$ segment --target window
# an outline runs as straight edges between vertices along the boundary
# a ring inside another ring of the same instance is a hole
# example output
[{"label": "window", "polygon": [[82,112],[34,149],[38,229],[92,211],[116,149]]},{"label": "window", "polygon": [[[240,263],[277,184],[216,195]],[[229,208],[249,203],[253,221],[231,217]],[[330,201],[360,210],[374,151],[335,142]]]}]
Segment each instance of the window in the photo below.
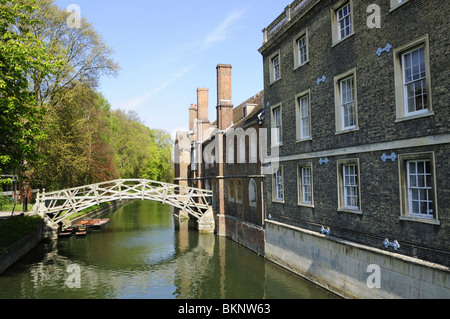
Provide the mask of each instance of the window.
[{"label": "window", "polygon": [[341,80],[339,83],[340,87],[341,108],[342,120],[342,129],[347,129],[356,127],[356,117],[355,106],[354,91],[353,76]]},{"label": "window", "polygon": [[332,29],[332,34],[333,44],[334,44],[348,37],[353,34],[353,15],[352,11],[353,5],[353,0],[346,1],[341,1],[335,5],[332,9],[331,15]]},{"label": "window", "polygon": [[431,166],[430,161],[407,161],[408,191],[408,197],[409,215],[414,216],[418,216],[428,218],[433,216],[433,203],[432,194],[431,171]]},{"label": "window", "polygon": [[309,162],[309,164],[303,164],[298,166],[298,204],[300,205],[313,206],[313,183],[312,170],[312,166]]},{"label": "window", "polygon": [[284,199],[283,179],[283,168],[280,166],[273,176],[273,200],[276,201],[282,202]]},{"label": "window", "polygon": [[350,3],[346,3],[342,8],[337,11],[338,35],[339,40],[340,40],[350,35],[351,31],[351,24]]},{"label": "window", "polygon": [[269,66],[270,80],[270,84],[274,82],[275,82],[281,78],[280,57],[280,51],[278,51],[269,57]]},{"label": "window", "polygon": [[357,178],[358,180],[357,169],[357,165],[342,165],[343,174],[343,178],[344,200],[344,208],[357,209],[359,208],[358,195],[358,185]]},{"label": "window", "polygon": [[280,70],[279,61],[279,57],[278,55],[272,59],[273,73],[273,81],[275,81],[280,78]]},{"label": "window", "polygon": [[305,29],[295,37],[293,41],[294,55],[294,69],[299,67],[303,65],[308,62],[309,57],[308,56],[308,29]]},{"label": "window", "polygon": [[249,184],[249,206],[252,207],[256,207],[257,205],[257,187],[256,183],[254,179],[250,179]]},{"label": "window", "polygon": [[424,48],[423,46],[402,55],[403,78],[404,84],[404,93],[405,111],[406,115],[412,115],[419,112],[428,111],[427,106],[426,70],[425,69],[425,57]]},{"label": "window", "polygon": [[235,190],[234,183],[232,179],[231,178],[228,182],[228,201],[230,202],[234,202],[235,200]]},{"label": "window", "polygon": [[242,203],[243,194],[242,193],[242,183],[240,179],[237,179],[236,182],[236,202],[238,203]]},{"label": "window", "polygon": [[401,121],[424,116],[433,115],[431,101],[430,78],[428,51],[428,35],[405,46],[394,49],[394,65],[396,109],[397,117],[396,121]]},{"label": "window", "polygon": [[297,111],[296,109],[297,123],[297,141],[299,141],[311,138],[311,125],[310,108],[309,95],[309,91],[296,95],[296,103]]},{"label": "window", "polygon": [[431,152],[428,153],[410,154],[404,154],[399,156],[401,203],[401,216],[406,219],[411,218],[417,220],[437,220],[436,189],[435,185],[434,160],[434,154]]},{"label": "window", "polygon": [[355,71],[354,69],[335,78],[335,88],[336,120],[336,132],[342,132],[358,129],[357,109]]},{"label": "window", "polygon": [[271,130],[272,138],[272,146],[277,146],[282,144],[282,120],[281,105],[277,105],[272,108],[272,132]]},{"label": "window", "polygon": [[341,211],[360,212],[361,209],[360,204],[360,192],[359,169],[359,161],[356,159],[352,159],[348,160],[338,160],[338,190],[339,210]]}]

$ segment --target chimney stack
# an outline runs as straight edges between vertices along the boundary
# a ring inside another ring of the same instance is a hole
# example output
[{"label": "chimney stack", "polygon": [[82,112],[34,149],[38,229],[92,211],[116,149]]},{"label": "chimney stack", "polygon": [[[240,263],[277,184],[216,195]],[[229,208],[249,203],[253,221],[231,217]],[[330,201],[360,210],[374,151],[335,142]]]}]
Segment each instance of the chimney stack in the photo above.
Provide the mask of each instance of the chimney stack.
[{"label": "chimney stack", "polygon": [[209,93],[209,89],[207,88],[198,88],[197,91],[197,95],[198,115],[198,120],[204,122],[209,122],[208,113],[209,103],[208,99]]},{"label": "chimney stack", "polygon": [[231,76],[231,72],[232,66],[227,64],[219,64],[217,67],[217,126],[219,130],[224,130],[231,126],[233,122],[233,114],[232,93]]},{"label": "chimney stack", "polygon": [[198,114],[197,105],[191,104],[190,108],[189,109],[189,130],[192,131],[193,131],[195,121],[197,118]]}]

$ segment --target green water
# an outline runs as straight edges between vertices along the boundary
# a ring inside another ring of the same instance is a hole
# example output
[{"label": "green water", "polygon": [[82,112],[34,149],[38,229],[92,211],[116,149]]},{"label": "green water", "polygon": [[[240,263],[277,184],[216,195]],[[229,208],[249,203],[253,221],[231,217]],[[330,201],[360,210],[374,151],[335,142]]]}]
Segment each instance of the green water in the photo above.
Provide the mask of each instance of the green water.
[{"label": "green water", "polygon": [[200,234],[194,229],[176,228],[172,212],[172,207],[148,201],[135,201],[106,216],[112,221],[100,231],[90,231],[86,238],[74,238],[42,243],[26,256],[0,276],[0,299],[157,299],[331,299],[333,295],[268,261],[229,239],[219,237],[213,234]]}]

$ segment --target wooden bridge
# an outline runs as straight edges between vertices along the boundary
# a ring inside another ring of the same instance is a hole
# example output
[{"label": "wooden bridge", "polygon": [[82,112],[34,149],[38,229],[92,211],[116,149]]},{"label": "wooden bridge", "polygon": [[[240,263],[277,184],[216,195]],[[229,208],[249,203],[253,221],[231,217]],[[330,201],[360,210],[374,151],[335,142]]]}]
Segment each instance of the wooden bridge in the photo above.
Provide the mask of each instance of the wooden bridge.
[{"label": "wooden bridge", "polygon": [[208,203],[208,199],[212,198],[212,191],[166,183],[142,179],[121,179],[47,193],[45,191],[37,193],[36,203],[33,209],[34,214],[38,214],[45,219],[48,225],[55,229],[68,224],[67,219],[85,209],[103,203],[115,201],[130,200],[149,200],[171,205],[180,210],[181,214],[192,216],[197,220],[199,231],[206,232],[214,232],[214,218],[212,209]]}]

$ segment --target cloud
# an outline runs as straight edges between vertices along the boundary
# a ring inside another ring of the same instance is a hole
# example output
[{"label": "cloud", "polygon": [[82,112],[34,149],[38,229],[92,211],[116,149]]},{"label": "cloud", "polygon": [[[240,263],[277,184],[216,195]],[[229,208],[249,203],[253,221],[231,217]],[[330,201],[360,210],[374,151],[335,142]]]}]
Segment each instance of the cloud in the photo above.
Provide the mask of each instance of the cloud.
[{"label": "cloud", "polygon": [[244,18],[247,9],[242,9],[240,10],[233,10],[222,22],[214,31],[207,36],[205,40],[205,44],[211,44],[217,42],[223,41],[230,37],[232,31],[238,21]]},{"label": "cloud", "polygon": [[171,78],[163,82],[158,86],[154,88],[142,95],[126,102],[121,106],[126,110],[133,110],[135,109],[155,95],[164,90],[198,65],[196,62],[194,65],[188,66],[173,74]]}]

